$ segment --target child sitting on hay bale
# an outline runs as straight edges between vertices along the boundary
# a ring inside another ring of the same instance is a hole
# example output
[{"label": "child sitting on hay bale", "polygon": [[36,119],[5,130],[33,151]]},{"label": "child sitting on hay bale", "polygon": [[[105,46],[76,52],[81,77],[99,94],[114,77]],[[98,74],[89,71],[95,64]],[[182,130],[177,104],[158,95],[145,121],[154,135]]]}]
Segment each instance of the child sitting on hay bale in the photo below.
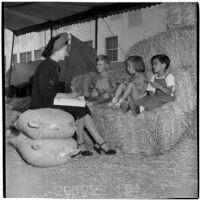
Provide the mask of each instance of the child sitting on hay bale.
[{"label": "child sitting on hay bale", "polygon": [[144,72],[145,70],[145,65],[143,60],[142,57],[138,56],[130,56],[125,62],[126,66],[126,70],[130,77],[128,81],[126,80],[118,86],[118,87],[112,100],[108,105],[111,106],[121,107],[123,112],[124,112],[128,111],[130,107],[128,103],[124,100],[129,99],[137,100],[145,96],[146,96],[147,81],[147,77]]},{"label": "child sitting on hay bale", "polygon": [[[150,82],[146,90],[149,91],[149,95],[147,95],[140,99],[136,100],[132,99],[131,103],[129,102],[133,110],[136,106],[143,106],[145,110],[152,110],[161,106],[166,103],[173,101],[175,97],[175,80],[174,76],[170,73],[169,74],[168,69],[170,64],[170,60],[169,57],[163,54],[159,55],[156,55],[151,58],[151,62],[154,74],[152,77]],[[136,112],[132,112],[136,115],[139,114]]]},{"label": "child sitting on hay bale", "polygon": [[94,79],[91,88],[91,94],[89,100],[90,101],[95,101],[94,103],[96,104],[105,103],[109,101],[110,100],[115,89],[115,84],[114,86],[110,79],[111,78],[109,78],[107,69],[109,68],[109,60],[107,56],[105,55],[99,55],[96,60],[96,66],[98,74],[97,75]]}]

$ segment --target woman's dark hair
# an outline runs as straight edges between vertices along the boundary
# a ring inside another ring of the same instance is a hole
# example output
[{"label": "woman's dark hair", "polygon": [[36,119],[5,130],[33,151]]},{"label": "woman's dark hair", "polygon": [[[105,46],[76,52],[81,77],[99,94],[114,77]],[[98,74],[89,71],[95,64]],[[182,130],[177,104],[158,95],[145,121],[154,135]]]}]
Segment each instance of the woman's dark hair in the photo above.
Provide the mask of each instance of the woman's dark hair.
[{"label": "woman's dark hair", "polygon": [[109,64],[109,59],[107,55],[98,55],[96,59],[96,62],[103,60],[106,64]]},{"label": "woman's dark hair", "polygon": [[127,62],[131,62],[134,63],[134,67],[136,72],[144,72],[145,70],[145,65],[142,57],[138,56],[131,56],[127,58],[125,62],[126,69],[128,72],[127,67]]},{"label": "woman's dark hair", "polygon": [[[52,55],[53,51],[54,45],[57,39],[59,39],[62,33],[60,34],[59,34],[56,36],[51,38],[50,40],[44,49],[42,53],[42,56],[46,58],[50,57]],[[68,44],[68,41],[66,41],[66,44]]]},{"label": "woman's dark hair", "polygon": [[168,56],[164,54],[160,54],[153,56],[151,59],[151,64],[153,67],[153,62],[155,59],[159,60],[159,62],[163,64],[164,62],[166,65],[165,70],[167,70],[168,69],[170,64],[170,60]]},{"label": "woman's dark hair", "polygon": [[50,57],[52,54],[53,49],[55,41],[61,36],[58,35],[56,36],[51,38],[50,40],[44,49],[42,53],[42,56],[46,58]]}]

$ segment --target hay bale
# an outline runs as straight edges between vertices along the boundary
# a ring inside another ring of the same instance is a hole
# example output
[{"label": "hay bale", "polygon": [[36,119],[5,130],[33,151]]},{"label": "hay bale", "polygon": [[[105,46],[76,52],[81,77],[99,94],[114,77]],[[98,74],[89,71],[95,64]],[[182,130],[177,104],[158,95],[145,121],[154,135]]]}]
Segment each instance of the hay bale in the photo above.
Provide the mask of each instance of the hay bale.
[{"label": "hay bale", "polygon": [[6,99],[6,102],[13,107],[13,109],[18,111],[21,112],[25,111],[26,110],[30,107],[30,103],[31,99],[30,97],[25,97],[21,98],[10,98]]},{"label": "hay bale", "polygon": [[167,23],[169,28],[172,29],[185,26],[191,26],[196,25],[197,17],[197,3],[179,2],[175,3],[168,3],[164,4],[165,9],[166,7],[167,13],[166,21]]},{"label": "hay bale", "polygon": [[94,80],[97,75],[98,74],[94,72],[90,72],[90,73],[77,76],[72,79],[71,86],[75,92],[76,91],[78,93],[82,96],[89,97],[90,95],[90,88],[93,83]]},{"label": "hay bale", "polygon": [[184,125],[184,113],[178,102],[175,102],[164,105],[162,108],[158,108],[152,111],[148,112],[144,112],[139,115],[135,117],[129,112],[124,114],[119,110],[109,108],[105,105],[101,106],[90,107],[95,120],[98,129],[102,134],[105,138],[107,142],[110,146],[114,148],[118,148],[126,153],[132,153],[137,154],[142,152],[148,154],[161,154],[169,149],[181,139],[186,128]]},{"label": "hay bale", "polygon": [[151,67],[150,60],[154,55],[159,54],[164,54],[168,55],[171,61],[171,66],[170,66],[172,70],[175,68],[183,68],[186,66],[196,66],[196,59],[197,61],[196,52],[196,47],[197,43],[196,32],[197,31],[195,26],[192,27],[175,29],[164,32],[163,32],[157,35],[141,41],[130,48],[127,56],[137,55],[141,56],[144,60],[146,68],[150,70],[151,70]]}]

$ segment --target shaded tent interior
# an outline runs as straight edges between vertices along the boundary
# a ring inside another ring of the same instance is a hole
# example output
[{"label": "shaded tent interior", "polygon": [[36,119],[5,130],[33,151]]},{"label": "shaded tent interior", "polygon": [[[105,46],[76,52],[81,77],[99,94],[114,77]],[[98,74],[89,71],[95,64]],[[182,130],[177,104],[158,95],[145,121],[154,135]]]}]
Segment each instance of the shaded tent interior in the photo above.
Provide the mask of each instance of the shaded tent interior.
[{"label": "shaded tent interior", "polygon": [[[75,36],[71,35],[70,56],[65,58],[65,60],[59,62],[60,69],[60,81],[64,82],[65,84],[65,90],[66,92],[70,92],[70,84],[73,78],[74,77],[78,75],[85,74],[96,70],[95,64],[96,60],[96,53],[95,49],[91,47],[77,38]],[[17,86],[30,81],[31,75],[32,77],[37,67],[41,62],[41,60],[37,60],[39,61],[35,61],[27,63],[21,63],[15,64],[12,68],[12,73],[10,73],[10,69],[6,72],[5,81],[5,85],[8,86],[9,84],[9,78],[10,80],[10,85]]]}]

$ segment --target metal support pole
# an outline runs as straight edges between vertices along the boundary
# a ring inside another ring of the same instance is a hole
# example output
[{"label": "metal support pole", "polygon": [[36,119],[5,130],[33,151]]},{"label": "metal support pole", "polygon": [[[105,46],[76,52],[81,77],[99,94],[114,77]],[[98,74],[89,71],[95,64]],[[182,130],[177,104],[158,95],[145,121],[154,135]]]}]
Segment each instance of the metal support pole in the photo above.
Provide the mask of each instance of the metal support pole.
[{"label": "metal support pole", "polygon": [[53,27],[51,27],[50,32],[50,40],[53,36]]},{"label": "metal support pole", "polygon": [[97,53],[98,43],[98,18],[96,15],[95,22],[95,49]]},{"label": "metal support pole", "polygon": [[15,34],[13,33],[12,45],[11,49],[11,53],[10,66],[9,80],[9,86],[10,84],[11,79],[12,67],[13,53],[14,45]]}]

